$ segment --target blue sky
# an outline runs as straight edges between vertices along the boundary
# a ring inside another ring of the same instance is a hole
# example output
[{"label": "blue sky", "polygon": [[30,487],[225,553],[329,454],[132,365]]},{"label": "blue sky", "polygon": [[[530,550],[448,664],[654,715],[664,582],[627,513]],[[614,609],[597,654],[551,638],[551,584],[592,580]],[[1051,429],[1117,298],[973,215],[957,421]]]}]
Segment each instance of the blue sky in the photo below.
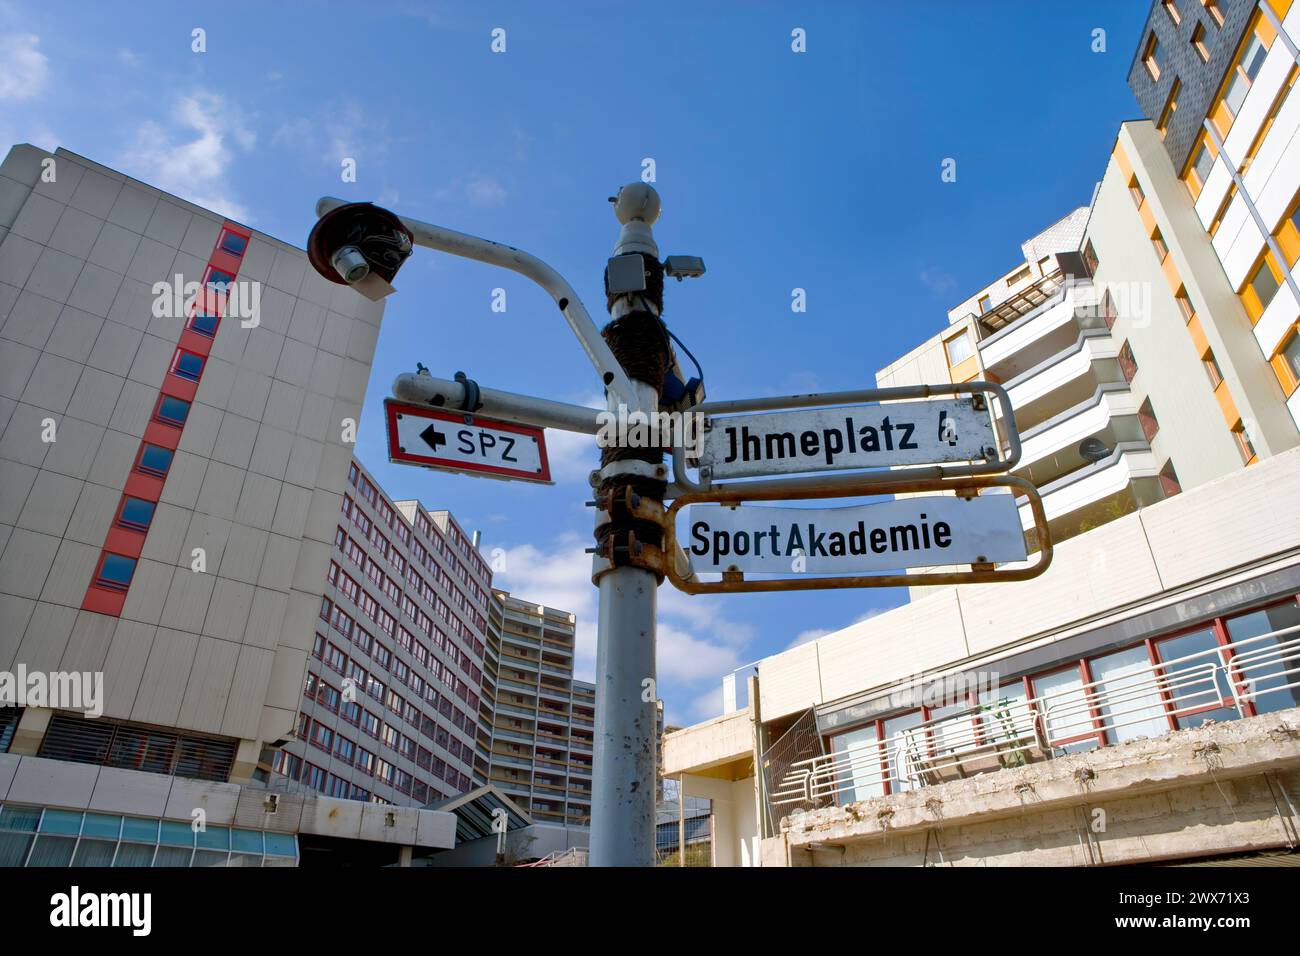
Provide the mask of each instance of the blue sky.
[{"label": "blue sky", "polygon": [[[662,252],[703,255],[707,276],[668,288],[665,319],[703,363],[712,399],[870,387],[876,370],[943,327],[946,309],[1015,264],[1021,241],[1088,200],[1121,122],[1139,114],[1124,79],[1148,6],[1136,0],[885,3],[245,3],[34,3],[0,0],[0,142],[63,146],[302,246],[320,195],[378,201],[408,215],[527,248],[568,277],[597,319],[604,314],[600,272],[618,231],[605,197],[641,175],[643,158],[653,158],[664,212],[655,230]],[[594,442],[549,432],[559,484],[541,487],[438,474],[387,463],[380,407],[394,376],[422,361],[439,375],[463,369],[484,385],[595,405],[600,395],[594,375],[545,294],[514,274],[420,250],[401,274],[384,320],[358,440],[358,453],[391,494],[449,510],[507,560],[500,586],[580,614],[579,674],[592,676],[595,598],[588,579],[591,512],[583,507]],[[673,723],[718,714],[722,673],[906,600],[897,590],[688,597],[663,586],[658,684]],[[342,159],[356,159],[357,183],[340,181]],[[807,53],[791,52],[791,30],[806,30]],[[789,309],[795,287],[807,290],[807,312]],[[490,311],[495,287],[507,290],[507,312]],[[191,51],[193,29],[206,30],[206,53]],[[940,165],[955,158],[957,181],[941,182]],[[505,29],[505,53],[489,49],[494,28]],[[1106,30],[1106,52],[1091,50],[1097,28]]]}]

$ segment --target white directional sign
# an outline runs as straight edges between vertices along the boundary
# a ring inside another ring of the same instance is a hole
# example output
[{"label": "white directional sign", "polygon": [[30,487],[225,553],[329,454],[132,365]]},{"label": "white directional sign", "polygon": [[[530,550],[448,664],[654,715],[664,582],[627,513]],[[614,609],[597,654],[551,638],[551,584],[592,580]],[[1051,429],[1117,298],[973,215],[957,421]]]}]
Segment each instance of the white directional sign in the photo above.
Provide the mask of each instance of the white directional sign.
[{"label": "white directional sign", "polygon": [[493,477],[551,483],[543,428],[492,420],[465,413],[452,412],[387,400],[385,404],[390,461]]},{"label": "white directional sign", "polygon": [[836,574],[989,562],[999,563],[1025,560],[1027,552],[1015,498],[1009,493],[988,493],[968,499],[946,495],[932,495],[829,509],[758,506],[691,505],[688,532],[682,541],[696,573],[734,569],[747,572]]},{"label": "white directional sign", "polygon": [[704,436],[699,466],[710,468],[713,479],[979,460],[995,457],[996,449],[989,411],[977,411],[969,398],[784,411],[711,419]]}]

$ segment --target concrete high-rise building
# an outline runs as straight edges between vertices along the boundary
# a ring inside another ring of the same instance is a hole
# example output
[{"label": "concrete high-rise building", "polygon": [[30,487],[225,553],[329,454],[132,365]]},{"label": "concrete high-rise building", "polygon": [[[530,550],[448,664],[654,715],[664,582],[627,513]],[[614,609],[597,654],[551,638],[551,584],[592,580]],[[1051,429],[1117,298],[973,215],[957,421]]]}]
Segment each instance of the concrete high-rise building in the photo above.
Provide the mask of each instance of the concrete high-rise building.
[{"label": "concrete high-rise building", "polygon": [[471,790],[476,731],[479,720],[491,571],[448,511],[428,512],[416,501],[392,502],[355,458],[349,469],[304,687],[295,740],[282,747],[273,760],[275,773],[331,796],[420,806]]},{"label": "concrete high-rise building", "polygon": [[949,327],[878,373],[880,386],[989,379],[1006,387],[1024,449],[1016,472],[1034,481],[1043,495],[1056,557],[1042,577],[1023,582],[912,589],[912,602],[760,662],[749,705],[666,737],[663,772],[681,780],[685,794],[712,799],[716,862],[751,865],[1088,865],[1270,853],[1296,845],[1300,788],[1300,509],[1300,438],[1297,433],[1297,204],[1300,200],[1300,101],[1293,100],[1300,7],[1285,0],[1161,0],[1153,5],[1129,78],[1150,119],[1122,124],[1091,203],[1024,244],[1022,261],[949,312]]},{"label": "concrete high-rise building", "polygon": [[536,822],[586,828],[590,818],[595,700],[595,685],[573,679],[576,615],[527,601],[500,589],[493,589],[489,608],[484,676],[484,701],[475,768],[478,780],[492,784],[527,810]]},{"label": "concrete high-rise building", "polygon": [[[1153,2],[1128,80],[1155,132],[1135,131],[1126,155],[1136,203],[1153,185],[1162,195],[1146,225],[1150,236],[1158,241],[1172,231],[1181,237],[1187,262],[1218,261],[1219,275],[1198,268],[1195,278],[1208,285],[1199,299],[1188,289],[1189,309],[1202,316],[1203,336],[1189,326],[1198,350],[1222,366],[1228,352],[1244,377],[1230,382],[1223,415],[1239,414],[1227,424],[1246,453],[1287,440],[1273,398],[1280,393],[1287,401],[1292,425],[1300,421],[1300,285],[1297,281],[1300,242],[1300,100],[1293,95],[1300,75],[1300,6],[1289,0],[1173,0]],[[1214,313],[1216,330],[1205,327],[1203,311]],[[1254,373],[1262,362],[1271,382]]]},{"label": "concrete high-rise building", "polygon": [[[18,146],[0,164],[0,669],[8,676],[39,675],[52,693],[14,695],[0,706],[0,863],[252,864],[294,862],[315,836],[344,837],[385,860],[454,843],[455,815],[266,790],[262,781],[277,744],[290,738],[296,726],[352,461],[349,424],[359,419],[383,307],[316,275],[301,250],[71,153]],[[455,783],[464,784],[470,760],[463,743]]]}]

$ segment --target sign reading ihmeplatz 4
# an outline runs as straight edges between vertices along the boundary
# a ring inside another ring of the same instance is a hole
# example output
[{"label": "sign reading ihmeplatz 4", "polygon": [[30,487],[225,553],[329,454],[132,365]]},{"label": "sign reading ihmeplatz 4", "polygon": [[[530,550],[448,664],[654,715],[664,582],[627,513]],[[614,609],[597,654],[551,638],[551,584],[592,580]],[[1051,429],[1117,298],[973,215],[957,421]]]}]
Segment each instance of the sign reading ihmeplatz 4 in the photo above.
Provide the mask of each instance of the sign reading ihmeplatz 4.
[{"label": "sign reading ihmeplatz 4", "polygon": [[981,563],[1000,563],[1026,560],[1027,552],[1016,501],[1012,494],[986,494],[968,499],[949,495],[932,495],[829,509],[702,504],[690,506],[688,532],[683,542],[695,572],[713,572],[734,569],[747,572],[788,573],[798,571],[827,574],[882,571],[904,568]]},{"label": "sign reading ihmeplatz 4", "polygon": [[783,411],[711,419],[705,434],[699,464],[710,469],[714,479],[820,471],[985,460],[995,443],[989,411],[977,411],[971,398]]}]

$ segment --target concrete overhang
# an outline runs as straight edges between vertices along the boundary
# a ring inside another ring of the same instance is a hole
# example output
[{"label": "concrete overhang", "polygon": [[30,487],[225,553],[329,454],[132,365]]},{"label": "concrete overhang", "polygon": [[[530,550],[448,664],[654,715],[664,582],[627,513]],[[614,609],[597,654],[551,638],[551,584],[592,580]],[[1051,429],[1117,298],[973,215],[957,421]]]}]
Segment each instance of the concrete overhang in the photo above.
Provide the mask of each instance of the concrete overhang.
[{"label": "concrete overhang", "polygon": [[717,777],[723,779],[742,779],[752,774],[752,730],[750,708],[741,709],[666,735],[663,739],[663,773],[667,776],[686,774]]}]

